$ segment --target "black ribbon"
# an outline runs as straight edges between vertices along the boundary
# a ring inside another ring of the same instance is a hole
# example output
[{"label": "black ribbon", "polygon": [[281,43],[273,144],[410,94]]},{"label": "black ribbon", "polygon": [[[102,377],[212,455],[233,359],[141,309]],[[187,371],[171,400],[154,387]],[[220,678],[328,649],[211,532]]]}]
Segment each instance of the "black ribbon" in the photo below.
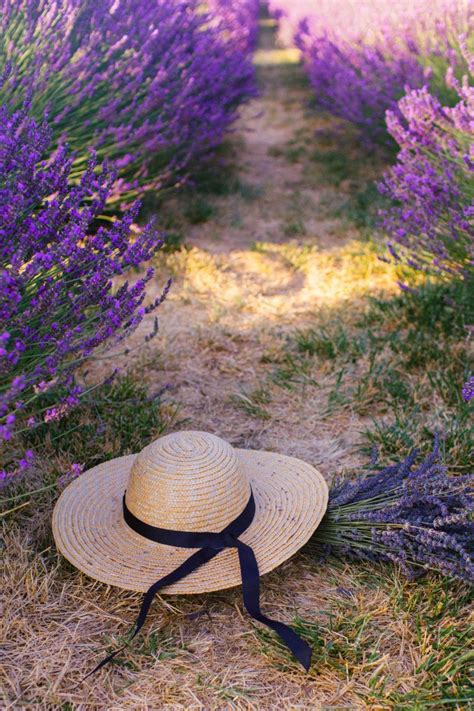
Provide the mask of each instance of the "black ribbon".
[{"label": "black ribbon", "polygon": [[[174,584],[213,558],[226,548],[237,548],[241,572],[244,605],[251,617],[267,626],[278,634],[305,669],[309,670],[311,659],[311,647],[287,625],[281,622],[270,619],[261,612],[260,603],[260,579],[257,561],[253,549],[238,538],[248,527],[253,520],[255,513],[255,502],[252,492],[247,505],[238,517],[219,533],[207,533],[176,531],[151,526],[138,518],[128,509],[124,494],[123,501],[123,517],[128,526],[138,534],[149,540],[170,546],[199,549],[173,571],[152,584],[144,596],[134,629],[128,643],[138,634],[144,623],[155,595],[161,588]],[[109,662],[128,645],[124,645],[101,661],[87,676],[93,674]]]}]

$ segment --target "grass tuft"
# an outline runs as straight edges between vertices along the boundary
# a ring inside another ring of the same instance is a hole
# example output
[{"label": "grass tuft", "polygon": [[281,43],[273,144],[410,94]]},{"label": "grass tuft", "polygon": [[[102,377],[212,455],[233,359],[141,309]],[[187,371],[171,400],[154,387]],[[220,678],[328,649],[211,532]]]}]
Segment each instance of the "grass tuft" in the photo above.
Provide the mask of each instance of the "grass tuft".
[{"label": "grass tuft", "polygon": [[200,196],[194,196],[185,207],[184,215],[191,224],[199,224],[204,223],[211,219],[215,213],[215,208],[207,200]]}]

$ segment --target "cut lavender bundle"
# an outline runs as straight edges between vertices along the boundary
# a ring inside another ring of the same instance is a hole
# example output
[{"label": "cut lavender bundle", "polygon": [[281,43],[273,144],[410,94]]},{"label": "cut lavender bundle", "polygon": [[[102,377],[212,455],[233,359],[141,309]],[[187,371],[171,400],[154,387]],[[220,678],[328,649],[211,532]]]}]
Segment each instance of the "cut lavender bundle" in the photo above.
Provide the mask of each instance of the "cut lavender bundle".
[{"label": "cut lavender bundle", "polygon": [[396,563],[410,579],[430,570],[474,584],[474,475],[450,476],[440,461],[438,440],[432,451],[419,466],[415,466],[416,450],[400,463],[389,466],[378,472],[363,478],[336,481],[330,491],[328,508],[322,523],[309,543],[309,551],[325,556],[334,555],[346,558]]}]

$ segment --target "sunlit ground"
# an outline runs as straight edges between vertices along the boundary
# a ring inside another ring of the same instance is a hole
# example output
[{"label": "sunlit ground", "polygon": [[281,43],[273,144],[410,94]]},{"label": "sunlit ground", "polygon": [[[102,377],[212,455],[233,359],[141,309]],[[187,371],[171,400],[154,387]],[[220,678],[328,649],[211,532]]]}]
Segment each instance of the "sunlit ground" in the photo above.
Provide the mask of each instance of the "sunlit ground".
[{"label": "sunlit ground", "polygon": [[176,284],[170,298],[170,310],[179,309],[178,303],[194,306],[202,319],[206,313],[210,321],[229,322],[235,331],[274,325],[293,325],[296,318],[300,320],[311,319],[318,311],[331,309],[347,304],[352,307],[369,293],[392,292],[396,290],[396,269],[380,260],[375,247],[365,242],[353,240],[343,246],[328,250],[321,249],[309,242],[303,245],[256,242],[249,250],[237,250],[225,255],[209,253],[196,247],[188,251],[177,253],[167,258],[166,266],[176,277]]},{"label": "sunlit ground", "polygon": [[254,57],[254,64],[260,67],[264,67],[282,65],[298,64],[301,56],[300,51],[296,48],[279,48],[275,49],[260,49],[255,52]]}]

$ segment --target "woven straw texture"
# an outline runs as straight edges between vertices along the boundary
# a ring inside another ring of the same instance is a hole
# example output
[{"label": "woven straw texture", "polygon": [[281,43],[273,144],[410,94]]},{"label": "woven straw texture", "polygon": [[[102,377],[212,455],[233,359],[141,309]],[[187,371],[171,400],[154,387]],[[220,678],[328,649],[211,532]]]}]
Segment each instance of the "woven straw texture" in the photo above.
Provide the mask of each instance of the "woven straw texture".
[{"label": "woven straw texture", "polygon": [[[101,464],[86,472],[68,486],[58,500],[53,515],[53,532],[59,550],[76,567],[88,575],[103,582],[130,590],[145,591],[154,582],[174,569],[194,551],[150,542],[129,528],[122,517],[122,497],[125,489],[128,508],[143,521],[162,528],[190,531],[220,531],[242,511],[248,500],[251,486],[255,498],[256,512],[253,522],[240,538],[253,547],[261,574],[268,572],[286,560],[305,544],[319,524],[327,507],[328,491],[326,482],[318,471],[301,460],[273,453],[234,449],[226,442],[210,434],[197,432],[181,432],[161,437],[137,455],[126,456]],[[162,592],[185,594],[208,592],[239,585],[241,581],[237,550],[227,548],[209,562],[182,580],[167,588]]]}]

